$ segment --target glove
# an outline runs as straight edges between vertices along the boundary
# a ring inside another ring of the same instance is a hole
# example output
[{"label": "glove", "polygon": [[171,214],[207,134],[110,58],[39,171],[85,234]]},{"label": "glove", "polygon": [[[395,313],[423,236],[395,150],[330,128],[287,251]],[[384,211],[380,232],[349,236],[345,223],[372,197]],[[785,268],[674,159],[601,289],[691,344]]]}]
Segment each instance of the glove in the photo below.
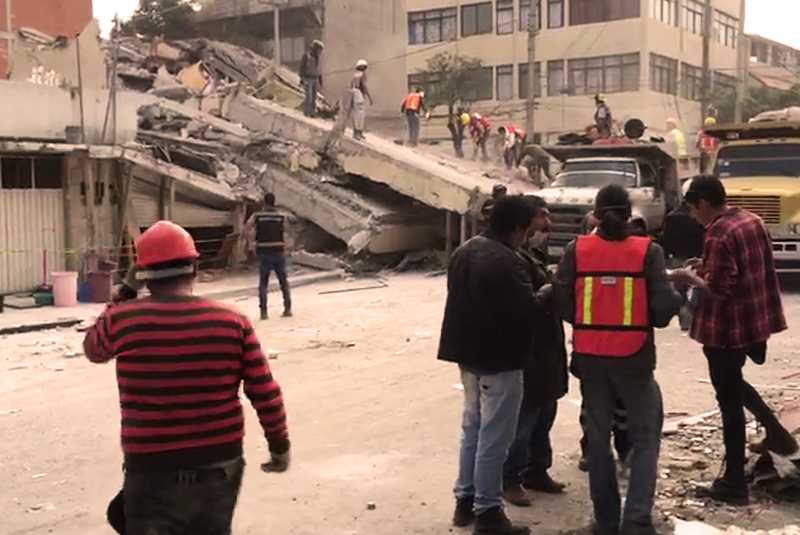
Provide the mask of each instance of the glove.
[{"label": "glove", "polygon": [[554,297],[554,292],[552,284],[547,284],[538,289],[537,296],[542,303],[549,306],[552,302]]},{"label": "glove", "polygon": [[279,454],[271,452],[271,458],[270,462],[261,465],[262,470],[267,473],[281,473],[285,472],[289,469],[291,458],[290,450],[285,452],[286,453]]}]

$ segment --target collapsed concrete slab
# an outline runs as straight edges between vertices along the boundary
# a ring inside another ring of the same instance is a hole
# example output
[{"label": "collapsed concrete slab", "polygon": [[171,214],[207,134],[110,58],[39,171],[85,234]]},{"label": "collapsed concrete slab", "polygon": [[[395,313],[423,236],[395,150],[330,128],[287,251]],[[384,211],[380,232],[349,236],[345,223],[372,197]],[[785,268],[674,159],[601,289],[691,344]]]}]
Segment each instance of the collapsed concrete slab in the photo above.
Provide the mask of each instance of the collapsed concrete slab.
[{"label": "collapsed concrete slab", "polygon": [[[434,208],[464,214],[477,214],[483,202],[490,194],[493,182],[478,174],[461,173],[450,167],[440,164],[435,160],[376,136],[368,136],[366,143],[346,138],[338,140],[336,149],[330,154],[345,172],[365,177],[372,181],[385,184],[395,191]],[[332,123],[305,117],[299,113],[268,101],[258,99],[240,92],[231,93],[223,108],[226,117],[233,122],[241,123],[250,130],[263,132],[309,146],[318,152],[326,152],[330,145]]]},{"label": "collapsed concrete slab", "polygon": [[321,182],[318,175],[302,170],[292,173],[287,169],[272,165],[264,175],[265,188],[275,193],[281,205],[287,207],[298,216],[313,222],[327,232],[345,242],[351,252],[356,253],[366,250],[374,255],[431,248],[441,239],[440,235],[443,224],[435,215],[427,211],[403,209],[399,210],[389,204],[366,198],[359,194],[330,183]]}]

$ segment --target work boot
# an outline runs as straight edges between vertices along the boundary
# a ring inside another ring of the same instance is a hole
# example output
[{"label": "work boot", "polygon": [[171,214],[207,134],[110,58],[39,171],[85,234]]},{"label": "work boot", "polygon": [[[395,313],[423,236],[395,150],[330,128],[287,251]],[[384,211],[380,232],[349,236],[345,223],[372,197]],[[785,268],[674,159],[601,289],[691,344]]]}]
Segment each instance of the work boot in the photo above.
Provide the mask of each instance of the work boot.
[{"label": "work boot", "polygon": [[760,442],[750,446],[751,451],[755,453],[763,454],[769,451],[782,456],[790,456],[798,452],[799,447],[795,438],[783,427],[777,427],[776,429],[767,432],[766,438]]},{"label": "work boot", "polygon": [[584,455],[583,454],[580,458],[578,465],[578,469],[583,472],[588,472],[589,470],[589,465],[588,458]]},{"label": "work boot", "polygon": [[528,475],[525,479],[522,485],[525,489],[536,491],[548,494],[563,494],[567,486],[564,484],[553,480],[546,470],[535,475]]},{"label": "work boot", "polygon": [[473,509],[474,505],[474,497],[466,497],[456,500],[456,506],[453,518],[453,525],[456,527],[466,527],[470,525],[474,522],[474,513]]},{"label": "work boot", "polygon": [[357,140],[362,141],[366,139],[362,131],[358,130],[355,130],[353,136],[353,138]]},{"label": "work boot", "polygon": [[293,317],[293,313],[292,312],[291,307],[286,307],[283,312],[282,317],[286,318],[290,318]]},{"label": "work boot", "polygon": [[268,319],[268,313],[266,309],[262,309],[260,312],[260,319],[263,321]]},{"label": "work boot", "polygon": [[711,486],[706,487],[700,486],[695,489],[696,497],[710,499],[736,506],[745,506],[749,505],[749,490],[745,482],[739,483],[733,483],[723,477],[715,480]]},{"label": "work boot", "polygon": [[503,496],[506,502],[519,507],[529,507],[533,504],[531,499],[520,484],[512,484],[510,485],[504,486]]},{"label": "work boot", "polygon": [[480,514],[475,517],[474,535],[530,535],[530,530],[528,527],[515,525],[511,523],[501,507],[493,507]]}]

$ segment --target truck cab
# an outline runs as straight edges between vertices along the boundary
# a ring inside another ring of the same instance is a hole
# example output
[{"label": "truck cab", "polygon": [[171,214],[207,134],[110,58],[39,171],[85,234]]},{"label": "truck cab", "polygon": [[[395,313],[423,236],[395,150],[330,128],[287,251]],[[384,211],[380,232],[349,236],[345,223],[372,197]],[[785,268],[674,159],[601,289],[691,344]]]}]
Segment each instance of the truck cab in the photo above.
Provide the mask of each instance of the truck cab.
[{"label": "truck cab", "polygon": [[708,129],[709,133],[720,139],[720,148],[713,162],[713,173],[723,181],[727,192],[729,205],[743,208],[761,217],[769,229],[772,236],[776,265],[779,272],[800,273],[800,122],[755,122],[746,124],[726,125]]},{"label": "truck cab", "polygon": [[648,233],[655,235],[662,230],[667,214],[680,204],[681,195],[675,160],[658,146],[646,144],[631,144],[610,146],[557,146],[543,148],[552,156],[562,162],[561,169],[550,186],[535,193],[547,201],[552,215],[553,227],[549,240],[550,256],[559,257],[565,246],[586,230],[585,224],[588,214],[593,210],[596,194],[605,186],[615,184],[625,187],[630,193],[634,216],[646,224]]}]

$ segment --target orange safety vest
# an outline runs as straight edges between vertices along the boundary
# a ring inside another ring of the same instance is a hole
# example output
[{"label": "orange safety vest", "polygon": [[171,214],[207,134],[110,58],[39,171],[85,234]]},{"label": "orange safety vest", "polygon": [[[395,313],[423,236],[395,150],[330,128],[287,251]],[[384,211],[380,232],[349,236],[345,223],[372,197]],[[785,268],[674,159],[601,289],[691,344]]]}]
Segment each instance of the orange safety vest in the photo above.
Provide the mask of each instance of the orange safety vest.
[{"label": "orange safety vest", "polygon": [[412,111],[419,112],[421,108],[422,100],[422,96],[418,92],[413,92],[408,94],[404,101],[403,106],[406,111]]},{"label": "orange safety vest", "polygon": [[719,147],[719,139],[713,136],[708,135],[703,131],[700,136],[700,147],[703,152],[710,155],[715,153]]},{"label": "orange safety vest", "polygon": [[596,235],[578,237],[576,250],[577,274],[575,286],[576,307],[573,334],[573,348],[577,354],[606,357],[632,357],[644,347],[651,329],[649,318],[647,287],[644,270],[646,256],[651,240],[645,237],[630,237],[623,241],[607,241]]}]

